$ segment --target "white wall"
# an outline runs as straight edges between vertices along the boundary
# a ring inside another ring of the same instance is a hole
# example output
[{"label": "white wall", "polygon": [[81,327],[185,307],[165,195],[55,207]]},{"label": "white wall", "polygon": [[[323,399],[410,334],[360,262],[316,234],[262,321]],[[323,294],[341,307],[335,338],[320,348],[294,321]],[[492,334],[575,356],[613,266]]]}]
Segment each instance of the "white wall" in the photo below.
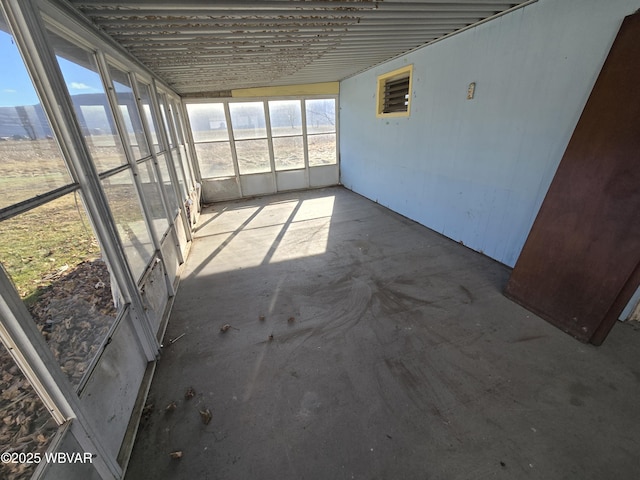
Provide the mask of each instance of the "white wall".
[{"label": "white wall", "polygon": [[[640,9],[640,0],[542,0],[532,5],[379,66],[342,82],[340,89],[340,138],[341,182],[347,187],[447,236],[510,266],[514,265],[599,72],[624,17]],[[376,76],[412,63],[415,67],[410,118],[376,119]],[[476,81],[475,100],[466,100],[467,86]]]}]

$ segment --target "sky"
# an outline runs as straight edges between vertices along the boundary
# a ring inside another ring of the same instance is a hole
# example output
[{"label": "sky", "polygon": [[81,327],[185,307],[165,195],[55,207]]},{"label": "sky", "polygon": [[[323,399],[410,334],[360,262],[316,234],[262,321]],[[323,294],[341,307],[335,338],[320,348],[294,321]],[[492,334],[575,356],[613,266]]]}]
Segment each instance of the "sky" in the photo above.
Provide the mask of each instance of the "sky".
[{"label": "sky", "polygon": [[[0,107],[38,104],[39,100],[17,48],[9,34],[0,30]],[[104,92],[99,75],[88,69],[81,67],[63,59],[57,58],[65,78],[71,95],[86,93]]]}]

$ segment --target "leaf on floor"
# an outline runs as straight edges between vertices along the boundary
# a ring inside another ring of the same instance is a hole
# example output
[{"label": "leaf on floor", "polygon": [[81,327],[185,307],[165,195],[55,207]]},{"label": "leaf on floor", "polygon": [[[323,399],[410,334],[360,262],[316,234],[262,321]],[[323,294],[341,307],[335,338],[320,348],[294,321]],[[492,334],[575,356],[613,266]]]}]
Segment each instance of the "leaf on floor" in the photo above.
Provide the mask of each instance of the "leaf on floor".
[{"label": "leaf on floor", "polygon": [[207,409],[199,411],[202,421],[205,425],[208,425],[212,419],[212,415],[209,409],[207,407]]}]

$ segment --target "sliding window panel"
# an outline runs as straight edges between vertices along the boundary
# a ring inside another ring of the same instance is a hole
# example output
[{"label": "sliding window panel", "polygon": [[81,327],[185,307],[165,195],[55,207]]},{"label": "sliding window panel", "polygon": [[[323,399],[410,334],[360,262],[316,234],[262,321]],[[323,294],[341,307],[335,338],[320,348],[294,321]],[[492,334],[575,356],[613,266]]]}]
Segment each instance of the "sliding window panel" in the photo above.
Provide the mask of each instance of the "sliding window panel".
[{"label": "sliding window panel", "polygon": [[109,64],[109,73],[111,77],[119,108],[121,112],[126,132],[126,138],[130,146],[135,159],[139,159],[144,158],[150,155],[150,151],[145,136],[135,97],[128,74]]},{"label": "sliding window panel", "polygon": [[258,139],[256,140],[246,140],[236,141],[235,146],[239,170],[241,175],[250,174],[271,172],[270,157],[268,143],[267,139]]},{"label": "sliding window panel", "polygon": [[237,140],[267,138],[267,134],[264,107],[264,102],[238,102],[236,103],[230,103],[229,106],[234,137]]},{"label": "sliding window panel", "polygon": [[178,189],[180,196],[183,201],[187,199],[189,195],[188,193],[185,173],[184,166],[182,162],[182,158],[180,152],[178,148],[174,148],[170,151],[178,181]]},{"label": "sliding window panel", "polygon": [[78,191],[59,198],[0,223],[0,260],[62,370],[72,385],[77,387],[88,372],[93,361],[99,353],[115,320],[121,303],[116,285],[112,283],[108,266],[102,259],[100,248],[84,209],[82,199]]},{"label": "sliding window panel", "polygon": [[173,136],[171,127],[169,122],[170,120],[169,116],[167,103],[165,95],[159,93],[157,97],[163,124],[170,148],[175,148],[175,140]]},{"label": "sliding window panel", "polygon": [[336,103],[335,99],[307,99],[305,102],[306,124],[308,134],[327,133],[336,133]]},{"label": "sliding window panel", "polygon": [[154,249],[137,194],[131,169],[119,173],[102,180],[102,184],[123,245],[128,262],[135,279],[139,280],[144,272],[152,257]]},{"label": "sliding window panel", "polygon": [[0,45],[3,67],[0,71],[0,164],[0,208],[6,207],[69,184],[73,182],[53,135],[50,125],[11,35],[1,30],[4,20],[0,10]]},{"label": "sliding window panel", "polygon": [[71,97],[76,115],[93,160],[99,172],[107,171],[127,163],[125,152],[116,128],[113,115],[102,82],[94,54],[85,50],[52,32],[49,32],[49,38],[53,47],[69,93]]},{"label": "sliding window panel", "polygon": [[235,175],[233,161],[231,151],[230,142],[227,141],[223,142],[195,143],[196,154],[201,174],[203,178],[229,177]]},{"label": "sliding window panel", "polygon": [[284,100],[280,101],[268,101],[271,129],[273,137],[302,135],[302,125],[301,104],[301,100]]},{"label": "sliding window panel", "polygon": [[178,155],[184,175],[186,192],[185,199],[188,198],[194,187],[194,182],[193,169],[191,165],[190,158],[185,147],[182,119],[178,105],[173,99],[168,100],[169,112],[173,127],[178,149]]},{"label": "sliding window panel", "polygon": [[336,134],[309,135],[307,138],[309,163],[310,167],[328,165],[333,165],[337,163]]},{"label": "sliding window panel", "polygon": [[150,159],[138,164],[138,175],[144,199],[151,217],[150,222],[158,239],[162,239],[168,230],[169,224],[162,199],[161,186],[158,180],[154,167],[153,160]]},{"label": "sliding window panel", "polygon": [[[169,209],[175,219],[175,217],[179,208],[178,199],[169,171],[170,165],[166,154],[161,154],[157,157],[160,174],[162,177],[163,188],[168,199],[169,203]],[[173,221],[173,218],[169,219]]]},{"label": "sliding window panel", "polygon": [[139,81],[138,84],[138,90],[140,97],[140,101],[142,105],[142,112],[149,126],[151,138],[150,139],[154,153],[157,153],[163,150],[159,137],[159,130],[157,117],[153,106],[151,94],[151,88],[149,85]]},{"label": "sliding window panel", "polygon": [[281,170],[302,169],[305,167],[304,158],[304,153],[303,136],[295,136],[293,137],[275,137],[272,139],[274,152],[274,158],[276,170],[281,171]]},{"label": "sliding window panel", "polygon": [[203,104],[187,104],[186,107],[189,118],[193,139],[195,143],[208,142],[229,141],[229,136],[223,103],[207,103]]},{"label": "sliding window panel", "polygon": [[230,177],[235,175],[235,171],[225,114],[224,103],[205,103],[203,104],[187,104],[186,107],[195,146],[196,156],[202,178],[209,178]]}]

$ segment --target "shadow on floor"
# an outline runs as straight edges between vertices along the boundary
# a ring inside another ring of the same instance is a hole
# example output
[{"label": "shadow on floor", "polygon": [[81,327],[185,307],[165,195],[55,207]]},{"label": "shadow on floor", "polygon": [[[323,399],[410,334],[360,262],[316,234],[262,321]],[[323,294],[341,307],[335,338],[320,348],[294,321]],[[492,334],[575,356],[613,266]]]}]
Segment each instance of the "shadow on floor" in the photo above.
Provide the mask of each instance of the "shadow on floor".
[{"label": "shadow on floor", "polygon": [[[416,479],[525,478],[538,479],[637,478],[640,473],[640,410],[636,404],[640,391],[640,331],[635,324],[618,324],[601,348],[581,344],[501,295],[511,270],[345,189],[331,188],[214,205],[203,211],[165,337],[185,336],[163,351],[148,399],[155,409],[142,421],[126,479]],[[205,425],[199,412],[211,411],[212,420]],[[183,451],[182,459],[171,459],[169,452]],[[195,390],[194,398],[184,398],[189,386]],[[164,410],[173,401],[176,410]]]}]

